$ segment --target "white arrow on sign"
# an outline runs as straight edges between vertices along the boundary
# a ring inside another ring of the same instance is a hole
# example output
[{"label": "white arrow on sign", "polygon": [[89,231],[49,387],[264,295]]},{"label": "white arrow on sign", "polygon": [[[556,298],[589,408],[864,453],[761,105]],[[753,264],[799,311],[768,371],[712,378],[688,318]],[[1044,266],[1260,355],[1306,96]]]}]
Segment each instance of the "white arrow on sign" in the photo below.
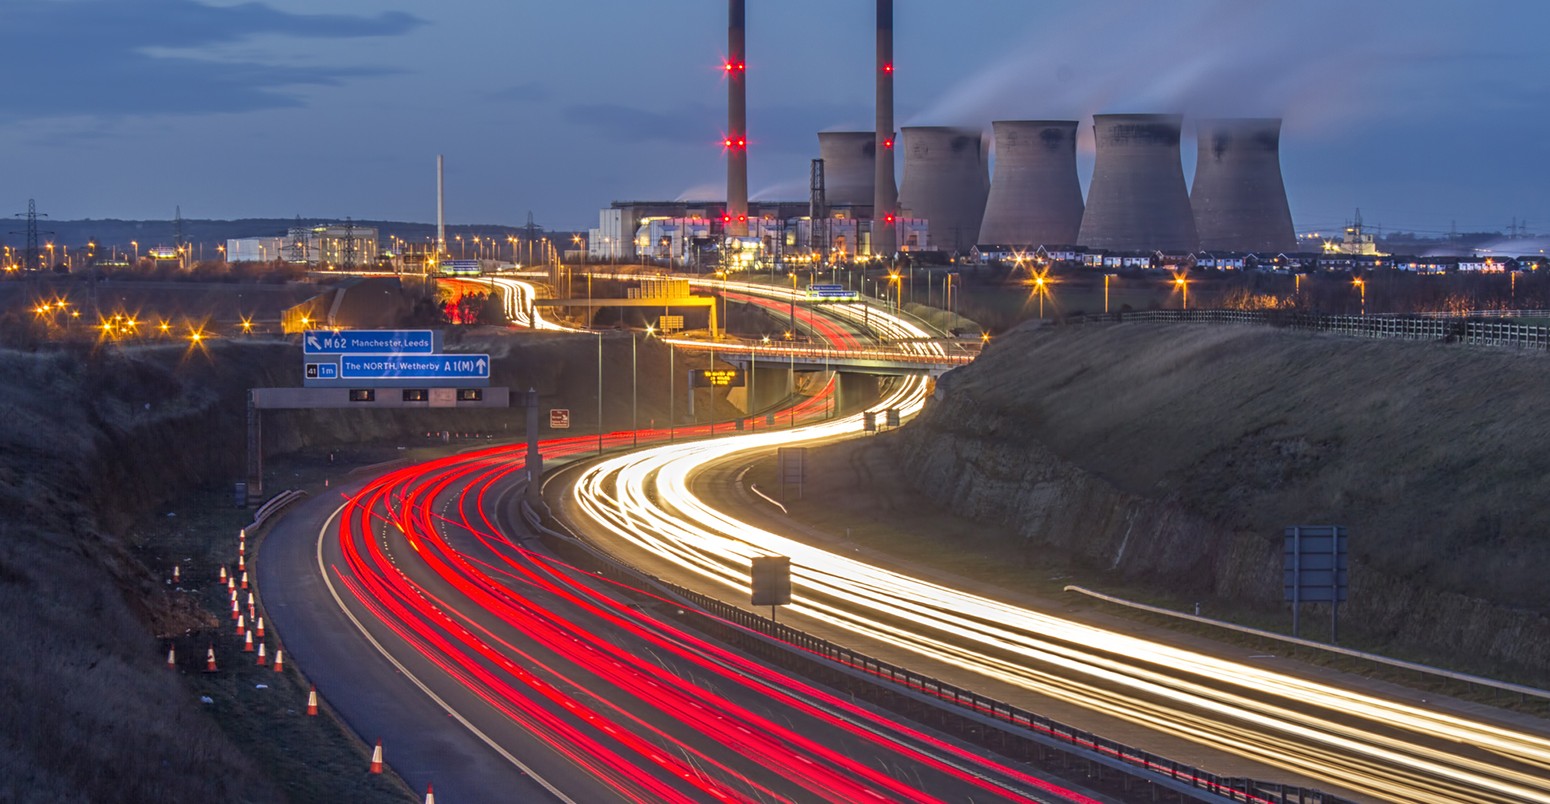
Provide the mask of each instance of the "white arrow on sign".
[{"label": "white arrow on sign", "polygon": [[308,333],[306,336],[306,342],[314,351],[322,351],[322,346],[314,334]]}]

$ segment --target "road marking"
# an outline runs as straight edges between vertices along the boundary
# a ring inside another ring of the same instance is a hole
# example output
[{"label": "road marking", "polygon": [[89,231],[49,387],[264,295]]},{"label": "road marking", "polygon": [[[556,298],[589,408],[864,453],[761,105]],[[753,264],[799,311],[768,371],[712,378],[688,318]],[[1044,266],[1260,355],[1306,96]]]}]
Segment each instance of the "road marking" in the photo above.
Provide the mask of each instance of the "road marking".
[{"label": "road marking", "polygon": [[448,714],[522,772],[539,783],[553,796],[566,804],[578,804],[520,760],[515,757],[456,710],[402,664],[373,636],[347,606],[333,584],[323,559],[323,542],[334,521],[338,518],[344,507],[352,503],[347,502],[336,509],[328,518],[319,533],[316,550],[318,568],[331,595],[340,609],[382,656]]}]

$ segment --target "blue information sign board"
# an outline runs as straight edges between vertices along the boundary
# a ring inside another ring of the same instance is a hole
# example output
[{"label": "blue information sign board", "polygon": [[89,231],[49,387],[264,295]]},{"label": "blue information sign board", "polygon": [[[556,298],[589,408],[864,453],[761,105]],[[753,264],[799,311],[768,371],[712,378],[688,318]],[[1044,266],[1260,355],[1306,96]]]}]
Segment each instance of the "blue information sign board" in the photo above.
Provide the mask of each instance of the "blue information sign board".
[{"label": "blue information sign board", "polygon": [[438,354],[416,355],[393,354],[389,355],[344,355],[340,357],[340,379],[357,379],[489,379],[490,360],[487,354]]},{"label": "blue information sign board", "polygon": [[309,330],[303,333],[304,355],[430,355],[436,352],[435,333],[431,330],[344,330],[337,332],[329,330]]}]

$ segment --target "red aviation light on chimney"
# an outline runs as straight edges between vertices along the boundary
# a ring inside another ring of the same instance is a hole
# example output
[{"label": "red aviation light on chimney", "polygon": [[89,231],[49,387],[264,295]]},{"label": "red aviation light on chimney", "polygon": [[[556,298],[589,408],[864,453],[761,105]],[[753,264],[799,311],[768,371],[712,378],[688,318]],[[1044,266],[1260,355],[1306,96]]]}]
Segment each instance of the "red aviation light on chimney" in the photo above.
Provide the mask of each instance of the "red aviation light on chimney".
[{"label": "red aviation light on chimney", "polygon": [[883,72],[887,74],[892,74],[894,71],[894,65],[891,63],[887,63],[883,65]]},{"label": "red aviation light on chimney", "polygon": [[734,72],[746,72],[746,64],[742,62],[737,62],[729,61],[724,63],[724,71],[729,73]]},{"label": "red aviation light on chimney", "polygon": [[726,214],[724,213],[722,217],[722,223],[730,223],[731,219],[730,214]]},{"label": "red aviation light on chimney", "polygon": [[889,137],[884,140],[884,145],[885,149],[892,150],[894,147],[894,142],[895,142],[893,137]]},{"label": "red aviation light on chimney", "polygon": [[748,215],[739,215],[739,223],[746,223],[748,219]]},{"label": "red aviation light on chimney", "polygon": [[724,148],[741,150],[746,148],[746,142],[745,138],[739,137],[725,137],[723,141]]},{"label": "red aviation light on chimney", "polygon": [[895,221],[895,215],[891,213],[887,213],[884,218],[885,222],[892,225]]}]

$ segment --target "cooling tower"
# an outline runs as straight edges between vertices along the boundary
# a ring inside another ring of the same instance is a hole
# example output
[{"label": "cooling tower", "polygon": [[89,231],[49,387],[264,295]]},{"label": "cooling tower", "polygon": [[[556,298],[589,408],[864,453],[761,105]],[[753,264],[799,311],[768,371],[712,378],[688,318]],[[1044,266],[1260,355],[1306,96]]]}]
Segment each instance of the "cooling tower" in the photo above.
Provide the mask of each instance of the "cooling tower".
[{"label": "cooling tower", "polygon": [[1191,192],[1191,205],[1202,249],[1249,252],[1290,252],[1296,249],[1296,239],[1279,162],[1279,137],[1281,120],[1276,118],[1202,120],[1199,125],[1197,166]]},{"label": "cooling tower", "polygon": [[874,132],[831,131],[818,133],[820,156],[824,163],[826,199],[829,205],[851,205],[868,206],[873,204],[876,154],[876,140]]},{"label": "cooling tower", "polygon": [[935,250],[964,253],[976,244],[985,208],[989,181],[980,132],[974,129],[943,127],[906,127],[902,129],[905,164],[899,195],[899,206],[911,216],[927,219],[930,247]]},{"label": "cooling tower", "polygon": [[745,30],[745,0],[729,0],[728,58],[725,66],[728,82],[728,132],[724,142],[727,153],[727,200],[725,224],[726,233],[735,236],[747,236],[748,185],[747,156]]},{"label": "cooling tower", "polygon": [[1180,161],[1180,115],[1120,115],[1095,115],[1096,161],[1078,239],[1080,246],[1116,250],[1184,252],[1198,249],[1198,238]]},{"label": "cooling tower", "polygon": [[992,123],[996,150],[994,171],[977,243],[1026,246],[1075,244],[1081,227],[1084,206],[1076,163],[1076,145],[1077,121],[997,121]]},{"label": "cooling tower", "polygon": [[899,206],[899,195],[895,181],[893,91],[894,66],[893,61],[893,0],[876,0],[876,19],[875,152],[883,157],[874,159],[873,212],[874,216],[872,254],[891,257],[897,250],[897,229],[896,216]]}]

